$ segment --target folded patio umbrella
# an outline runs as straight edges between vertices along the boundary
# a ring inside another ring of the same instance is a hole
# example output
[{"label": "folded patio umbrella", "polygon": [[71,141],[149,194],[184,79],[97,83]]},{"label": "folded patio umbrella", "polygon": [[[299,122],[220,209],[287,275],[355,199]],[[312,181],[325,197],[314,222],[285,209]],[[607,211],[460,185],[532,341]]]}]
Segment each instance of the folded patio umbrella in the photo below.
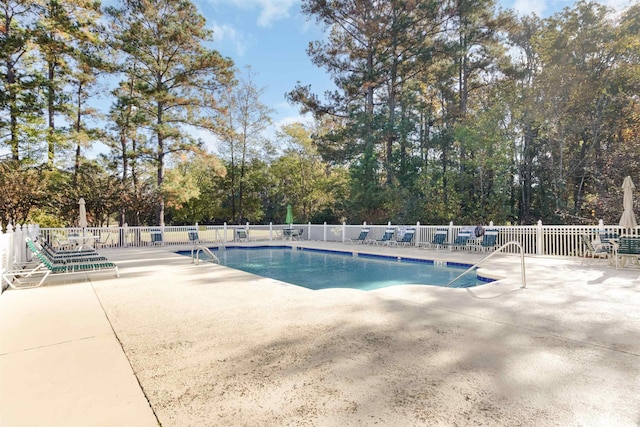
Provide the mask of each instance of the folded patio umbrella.
[{"label": "folded patio umbrella", "polygon": [[79,217],[78,226],[81,228],[86,228],[88,224],[87,219],[85,203],[84,198],[80,198],[78,203],[79,205]]},{"label": "folded patio umbrella", "polygon": [[624,210],[619,222],[619,225],[628,229],[635,228],[637,225],[636,217],[633,211],[633,193],[634,185],[629,175],[624,180],[622,187],[624,191],[623,202],[623,206]]}]

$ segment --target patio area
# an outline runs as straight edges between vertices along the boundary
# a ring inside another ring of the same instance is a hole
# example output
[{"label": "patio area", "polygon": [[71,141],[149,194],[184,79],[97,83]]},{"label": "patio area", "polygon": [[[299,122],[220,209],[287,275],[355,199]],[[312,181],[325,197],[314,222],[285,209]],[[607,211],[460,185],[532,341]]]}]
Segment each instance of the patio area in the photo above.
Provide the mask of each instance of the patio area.
[{"label": "patio area", "polygon": [[[49,425],[177,426],[194,425],[492,425],[625,426],[640,425],[640,270],[611,268],[606,262],[584,265],[576,258],[527,256],[527,289],[521,289],[519,256],[498,254],[482,268],[505,279],[468,290],[420,286],[397,286],[369,292],[346,289],[313,291],[211,264],[192,265],[189,258],[174,253],[180,246],[100,250],[120,266],[120,279],[107,274],[81,282],[55,283],[31,290],[9,290],[0,295],[0,426]],[[473,263],[483,255],[477,253],[346,245],[340,243],[301,241],[290,244],[320,248],[358,250]]]}]

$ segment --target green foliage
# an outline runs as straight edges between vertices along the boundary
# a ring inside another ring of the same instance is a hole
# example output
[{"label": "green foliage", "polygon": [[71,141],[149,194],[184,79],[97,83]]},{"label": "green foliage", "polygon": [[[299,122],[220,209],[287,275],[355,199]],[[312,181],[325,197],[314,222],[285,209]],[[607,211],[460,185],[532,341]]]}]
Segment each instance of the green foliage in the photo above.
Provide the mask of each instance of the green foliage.
[{"label": "green foliage", "polygon": [[[0,164],[0,222],[40,221],[43,225],[75,224],[78,199],[84,196],[91,225],[172,223],[263,223],[284,221],[287,203],[292,205],[297,222],[442,223],[536,223],[595,222],[597,217],[614,224],[621,213],[621,182],[627,174],[640,184],[640,6],[634,4],[616,17],[602,4],[582,1],[547,19],[515,16],[495,9],[495,2],[488,0],[448,2],[417,1],[303,0],[302,12],[326,26],[328,38],[310,44],[308,52],[313,62],[327,72],[337,88],[322,99],[307,85],[299,84],[286,97],[316,118],[314,125],[292,124],[279,129],[274,141],[266,140],[271,112],[261,101],[262,89],[256,87],[250,70],[235,82],[231,61],[209,47],[212,35],[193,3],[185,0],[139,0],[122,2],[102,16],[96,2],[81,0],[30,2],[8,0],[1,9],[0,44],[0,143],[9,154]],[[112,108],[101,129],[91,129],[88,119],[97,117],[90,106],[102,83],[121,78],[112,94]],[[208,130],[217,136],[222,160],[202,151],[203,142],[192,138],[193,128]],[[111,148],[108,158],[87,162],[85,152],[98,140]]]}]

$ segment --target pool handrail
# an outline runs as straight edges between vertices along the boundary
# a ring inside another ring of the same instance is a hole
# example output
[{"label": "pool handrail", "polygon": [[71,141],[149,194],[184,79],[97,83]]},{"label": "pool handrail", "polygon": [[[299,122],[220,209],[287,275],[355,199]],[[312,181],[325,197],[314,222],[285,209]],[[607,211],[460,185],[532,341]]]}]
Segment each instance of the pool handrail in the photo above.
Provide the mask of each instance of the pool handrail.
[{"label": "pool handrail", "polygon": [[521,289],[526,288],[526,277],[525,268],[524,251],[524,247],[517,241],[511,241],[504,244],[488,255],[477,262],[447,284],[446,287],[450,287],[456,281],[469,272],[476,268],[485,261],[492,257],[505,248],[509,246],[517,246],[520,252],[521,264],[521,268],[522,284]]},{"label": "pool handrail", "polygon": [[205,261],[200,258],[200,252],[204,253],[210,257],[210,262],[220,264],[218,257],[208,248],[202,245],[196,245],[191,252],[192,263],[199,265],[200,261]]}]

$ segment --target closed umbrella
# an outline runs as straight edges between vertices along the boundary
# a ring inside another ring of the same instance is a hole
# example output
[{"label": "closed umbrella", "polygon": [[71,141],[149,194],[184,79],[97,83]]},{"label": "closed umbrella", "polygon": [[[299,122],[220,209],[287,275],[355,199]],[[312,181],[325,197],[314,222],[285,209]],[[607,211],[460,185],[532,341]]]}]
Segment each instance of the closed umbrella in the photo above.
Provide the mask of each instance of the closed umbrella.
[{"label": "closed umbrella", "polygon": [[619,225],[623,227],[628,229],[635,228],[637,224],[636,218],[633,209],[633,193],[634,185],[629,175],[624,180],[622,187],[624,191],[623,202],[623,206],[624,210],[619,222]]},{"label": "closed umbrella", "polygon": [[285,223],[290,225],[290,227],[293,223],[293,217],[292,208],[290,204],[288,205],[287,206],[287,212],[286,216]]},{"label": "closed umbrella", "polygon": [[80,198],[78,203],[79,205],[79,213],[78,226],[82,228],[82,238],[79,242],[80,246],[79,249],[83,249],[85,242],[86,228],[88,224],[87,221],[87,217],[86,213],[85,202],[83,198]]},{"label": "closed umbrella", "polygon": [[79,205],[79,215],[78,226],[82,228],[86,228],[88,224],[87,221],[85,202],[83,198],[80,198],[78,203]]}]

